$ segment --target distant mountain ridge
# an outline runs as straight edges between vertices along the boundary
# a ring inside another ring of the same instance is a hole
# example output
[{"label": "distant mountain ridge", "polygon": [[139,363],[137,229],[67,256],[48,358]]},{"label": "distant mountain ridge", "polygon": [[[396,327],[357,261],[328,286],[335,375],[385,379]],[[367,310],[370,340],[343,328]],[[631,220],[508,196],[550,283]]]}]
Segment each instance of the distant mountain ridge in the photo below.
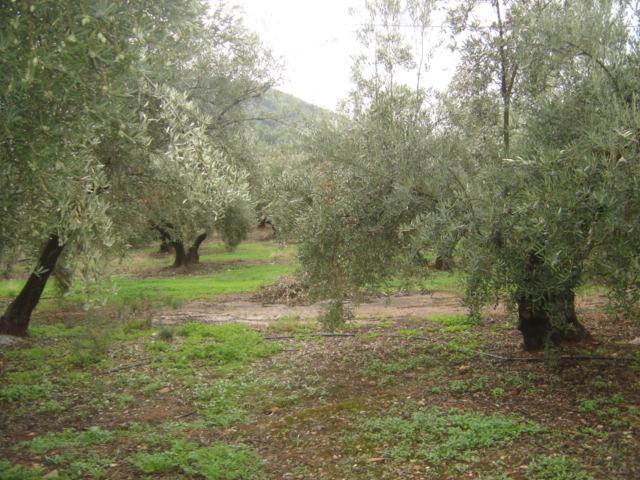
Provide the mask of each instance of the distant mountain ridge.
[{"label": "distant mountain ridge", "polygon": [[265,95],[252,101],[247,107],[247,114],[253,119],[252,128],[259,140],[269,145],[298,143],[302,132],[312,123],[329,119],[337,115],[331,111],[304,101],[293,95],[282,92],[276,89],[270,89]]}]

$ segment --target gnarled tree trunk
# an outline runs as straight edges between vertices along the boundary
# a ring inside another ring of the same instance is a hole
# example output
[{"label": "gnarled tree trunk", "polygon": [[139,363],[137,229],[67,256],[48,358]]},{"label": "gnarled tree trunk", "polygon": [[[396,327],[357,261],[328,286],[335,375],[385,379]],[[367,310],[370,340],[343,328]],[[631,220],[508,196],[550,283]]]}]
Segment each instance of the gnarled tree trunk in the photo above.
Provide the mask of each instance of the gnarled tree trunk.
[{"label": "gnarled tree trunk", "polygon": [[[533,298],[530,294],[522,293],[517,297],[518,313],[518,329],[522,332],[525,350],[531,351],[543,349],[547,344],[556,344],[564,341],[577,340],[588,337],[588,333],[578,320],[575,309],[575,295],[572,287],[565,286],[546,293],[540,297]],[[532,285],[544,283],[544,280],[552,276],[549,272],[543,258],[535,252],[530,252],[527,258],[526,269],[527,275]]]},{"label": "gnarled tree trunk", "polygon": [[171,244],[174,250],[175,257],[173,267],[177,267],[186,266],[189,264],[187,255],[184,247],[184,243],[181,241],[172,241]]},{"label": "gnarled tree trunk", "polygon": [[439,255],[438,255],[435,260],[434,264],[434,268],[439,271],[448,271],[450,270],[450,266],[449,261],[446,257]]},{"label": "gnarled tree trunk", "polygon": [[525,350],[531,351],[543,349],[548,343],[555,344],[565,341],[573,341],[588,337],[588,333],[582,324],[578,321],[575,309],[575,295],[571,289],[564,289],[535,302],[528,298],[522,296],[518,301],[518,328],[523,336]]},{"label": "gnarled tree trunk", "polygon": [[59,243],[58,235],[51,235],[43,247],[41,252],[35,269],[16,298],[10,303],[2,317],[0,317],[0,333],[21,336],[26,336],[32,313],[40,299],[49,277],[55,267],[57,261],[65,246]]},{"label": "gnarled tree trunk", "polygon": [[207,235],[206,233],[202,233],[197,237],[187,253],[187,260],[189,264],[194,264],[199,263],[199,249],[204,240],[206,239]]},{"label": "gnarled tree trunk", "polygon": [[174,267],[181,267],[199,263],[199,248],[208,235],[204,233],[198,236],[187,252],[182,241],[172,241],[171,244],[175,253]]},{"label": "gnarled tree trunk", "polygon": [[[172,248],[174,252],[174,268],[185,267],[199,262],[199,248],[207,236],[206,232],[199,235],[191,246],[188,251],[185,248],[183,240],[174,240],[169,230],[165,230],[162,226],[155,224],[151,227],[159,232],[162,242],[161,247],[161,251],[168,251]],[[170,247],[166,250],[163,250],[163,245]]]},{"label": "gnarled tree trunk", "polygon": [[271,227],[273,236],[274,237],[276,236],[277,232],[276,228],[271,219],[265,216],[264,216],[259,219],[258,224],[258,229],[265,229],[268,224]]},{"label": "gnarled tree trunk", "polygon": [[160,242],[161,240],[159,251],[161,253],[167,253],[171,252],[172,246],[172,239],[170,233],[158,224],[152,224],[152,228],[156,230],[160,235]]}]

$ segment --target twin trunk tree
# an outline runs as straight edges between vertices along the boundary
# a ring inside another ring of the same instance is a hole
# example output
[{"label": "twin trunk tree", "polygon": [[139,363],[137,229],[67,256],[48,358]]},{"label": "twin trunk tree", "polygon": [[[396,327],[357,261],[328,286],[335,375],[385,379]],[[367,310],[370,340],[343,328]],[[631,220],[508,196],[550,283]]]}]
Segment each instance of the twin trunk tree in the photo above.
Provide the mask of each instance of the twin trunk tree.
[{"label": "twin trunk tree", "polygon": [[207,236],[207,232],[198,235],[188,250],[186,249],[183,241],[173,238],[170,232],[157,224],[152,227],[160,234],[161,240],[160,252],[168,252],[172,248],[175,254],[173,267],[181,267],[199,263],[199,248]]},{"label": "twin trunk tree", "polygon": [[57,235],[51,235],[43,247],[38,259],[36,267],[29,277],[23,288],[15,299],[10,303],[5,312],[0,319],[0,334],[6,334],[20,336],[26,336],[32,312],[38,304],[47,282],[64,248],[60,243]]}]

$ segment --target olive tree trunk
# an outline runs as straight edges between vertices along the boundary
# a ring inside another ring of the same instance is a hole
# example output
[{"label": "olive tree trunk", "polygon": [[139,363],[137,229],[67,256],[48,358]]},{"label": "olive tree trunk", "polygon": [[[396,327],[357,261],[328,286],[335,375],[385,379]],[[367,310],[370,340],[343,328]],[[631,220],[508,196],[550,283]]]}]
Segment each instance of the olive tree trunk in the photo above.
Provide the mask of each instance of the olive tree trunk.
[{"label": "olive tree trunk", "polygon": [[525,350],[530,351],[540,350],[549,344],[556,344],[565,341],[575,341],[588,337],[587,331],[578,320],[575,309],[575,295],[571,289],[563,289],[536,301],[523,296],[518,299],[518,328],[522,334]]},{"label": "olive tree trunk", "polygon": [[171,241],[171,245],[174,251],[174,260],[173,267],[179,267],[188,265],[188,261],[183,241]]},{"label": "olive tree trunk", "polygon": [[435,260],[434,264],[434,268],[439,271],[450,271],[451,269],[449,261],[447,257],[440,255],[438,255]]},{"label": "olive tree trunk", "polygon": [[199,248],[208,235],[204,233],[197,237],[192,245],[187,251],[182,241],[172,241],[170,245],[174,248],[175,256],[173,267],[180,267],[187,266],[199,263]]},{"label": "olive tree trunk", "polygon": [[0,319],[0,334],[6,334],[20,336],[26,336],[32,312],[38,304],[47,282],[64,248],[59,242],[59,238],[55,235],[51,235],[43,247],[38,260],[36,267],[29,277],[23,288],[15,299],[10,303],[5,312]]},{"label": "olive tree trunk", "polygon": [[194,264],[199,263],[199,249],[201,245],[207,237],[207,233],[202,233],[197,237],[187,253],[187,259],[189,264]]}]

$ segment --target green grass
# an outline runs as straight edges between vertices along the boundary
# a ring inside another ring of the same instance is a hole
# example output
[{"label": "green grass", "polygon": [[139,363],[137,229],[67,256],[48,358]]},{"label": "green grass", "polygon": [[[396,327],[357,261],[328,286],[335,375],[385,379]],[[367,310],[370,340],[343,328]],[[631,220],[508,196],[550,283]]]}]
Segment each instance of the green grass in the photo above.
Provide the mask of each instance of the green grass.
[{"label": "green grass", "polygon": [[188,323],[176,328],[176,334],[185,339],[168,354],[173,361],[206,360],[208,364],[218,364],[245,363],[256,358],[267,356],[281,349],[279,345],[265,341],[262,335],[244,326],[235,324],[215,325],[208,325],[197,323]]},{"label": "green grass", "polygon": [[527,480],[593,480],[593,477],[583,469],[579,463],[573,459],[563,455],[555,455],[551,456],[541,456],[536,458],[528,468],[527,476]]},{"label": "green grass", "polygon": [[129,303],[135,301],[145,300],[163,303],[171,299],[181,301],[188,301],[213,297],[217,295],[232,293],[242,293],[255,291],[259,287],[275,281],[279,277],[293,272],[296,267],[290,264],[268,264],[249,267],[235,268],[209,275],[187,276],[171,278],[150,278],[146,279],[118,278],[113,280],[118,291],[108,299],[110,303]]},{"label": "green grass", "polygon": [[418,459],[437,465],[449,461],[473,461],[481,451],[493,448],[504,447],[523,434],[533,434],[541,431],[540,427],[532,423],[524,422],[515,417],[454,409],[446,410],[436,408],[420,409],[407,418],[400,416],[391,416],[375,418],[364,423],[360,430],[360,435],[365,442],[377,449],[382,448],[382,454],[392,460],[404,462],[408,459]]},{"label": "green grass", "polygon": [[[293,261],[295,254],[295,247],[283,247],[271,242],[243,242],[233,251],[228,251],[224,245],[218,241],[204,242],[200,249],[200,262],[204,264],[240,261],[277,261],[285,263]],[[157,245],[134,249],[121,263],[117,263],[113,266],[117,272],[126,274],[146,269],[170,267],[173,260],[173,254],[157,255],[158,249]]]},{"label": "green grass", "polygon": [[450,315],[433,315],[428,317],[428,320],[438,323],[444,327],[443,330],[448,333],[451,333],[467,331],[472,329],[476,322],[467,315],[457,315],[454,314]]},{"label": "green grass", "polygon": [[15,465],[3,460],[0,460],[0,479],[5,480],[42,480],[42,472],[39,470],[33,470],[25,468],[21,466]]},{"label": "green grass", "polygon": [[[293,272],[297,267],[292,264],[266,264],[247,267],[234,267],[222,272],[206,275],[180,276],[169,278],[146,278],[140,279],[128,277],[117,277],[112,280],[116,290],[107,295],[107,304],[118,305],[146,302],[165,304],[209,298],[228,293],[245,293],[255,291],[259,287],[273,282],[282,276]],[[0,282],[0,296],[8,300],[19,292],[22,282],[13,280]],[[42,304],[51,308],[55,302],[52,291],[53,287],[49,283],[45,289]],[[66,301],[73,303],[81,303],[84,296],[76,292],[66,297]]]},{"label": "green grass", "polygon": [[183,440],[174,442],[169,450],[152,453],[137,453],[129,457],[129,462],[135,466],[141,472],[148,475],[168,474],[179,472],[192,476],[209,480],[249,480],[261,478],[260,471],[262,466],[262,462],[258,454],[250,448],[244,445],[237,445],[233,446],[218,442],[206,447],[198,447],[195,443]]},{"label": "green grass", "polygon": [[89,427],[87,430],[80,432],[73,430],[67,430],[57,433],[48,433],[17,445],[21,448],[26,448],[37,454],[43,454],[51,450],[75,447],[83,447],[110,442],[113,438],[113,432],[103,430],[99,427]]},{"label": "green grass", "polygon": [[87,335],[87,329],[81,326],[69,327],[57,322],[56,324],[36,325],[32,325],[29,330],[29,335],[36,337],[60,338],[79,337]]},{"label": "green grass", "polygon": [[53,384],[47,380],[45,380],[41,383],[33,384],[11,383],[0,386],[0,401],[15,402],[21,402],[41,400],[49,397],[54,389]]},{"label": "green grass", "polygon": [[385,293],[393,293],[402,290],[406,290],[420,292],[446,292],[456,294],[461,294],[464,290],[464,277],[462,273],[458,272],[450,272],[430,271],[425,278],[419,280],[415,280],[408,283],[399,279],[390,279],[380,286],[372,289],[378,292]]},{"label": "green grass", "polygon": [[[186,440],[186,430],[233,426],[247,419],[247,409],[259,403],[264,386],[255,380],[249,364],[256,359],[281,350],[278,344],[264,340],[261,334],[238,324],[210,325],[187,323],[174,328],[170,342],[158,338],[158,330],[136,322],[135,331],[142,327],[146,334],[131,340],[124,332],[128,324],[121,325],[104,337],[109,350],[109,361],[96,365],[91,360],[78,366],[83,372],[68,367],[77,352],[84,352],[84,342],[98,335],[88,327],[68,328],[61,324],[43,325],[37,328],[33,341],[45,344],[6,352],[5,358],[9,367],[3,379],[7,380],[0,391],[0,401],[8,418],[36,412],[62,413],[75,400],[82,397],[84,408],[79,412],[91,412],[93,416],[125,414],[142,400],[159,396],[162,388],[169,386],[195,410],[192,423],[155,424],[147,423],[122,429],[108,430],[103,426],[94,426],[83,430],[70,428],[59,431],[40,431],[33,439],[12,445],[13,451],[41,456],[48,472],[55,468],[63,479],[104,478],[111,464],[124,462],[130,451],[113,448],[129,440],[147,445],[149,450],[129,458],[139,471],[139,475],[166,472],[170,478],[202,478],[216,480],[261,479],[262,461],[256,452],[245,446],[220,443],[200,445]],[[0,464],[0,478],[27,480],[41,477],[43,473],[5,462]],[[112,364],[125,365],[142,357],[151,370],[124,370],[109,374]],[[130,345],[136,345],[136,357],[130,358]],[[165,346],[157,351],[151,347],[157,344]],[[55,374],[55,383],[48,381]],[[96,350],[89,344],[88,352]]]},{"label": "green grass", "polygon": [[[118,269],[119,273],[113,276],[112,281],[103,281],[96,290],[98,295],[106,299],[107,304],[120,305],[149,302],[177,306],[180,302],[209,298],[228,293],[243,293],[255,291],[259,287],[273,282],[281,276],[292,273],[296,268],[294,247],[282,248],[270,242],[244,243],[232,252],[228,252],[222,243],[213,242],[203,245],[200,260],[201,264],[211,264],[240,261],[251,262],[261,261],[270,263],[251,265],[230,265],[225,270],[209,274],[178,275],[174,277],[136,278],[129,275],[143,268],[160,268],[169,266],[171,262],[168,257],[155,257],[150,255],[156,248],[150,247],[136,250],[126,260],[126,270]],[[82,303],[87,299],[80,286],[75,286],[70,294],[61,299],[57,297],[53,283],[49,281],[43,293],[39,310],[52,310],[65,303],[76,304]],[[0,300],[5,304],[17,295],[24,284],[25,279],[0,280]]]},{"label": "green grass", "polygon": [[[20,279],[11,279],[9,280],[4,280],[0,281],[0,298],[12,298],[17,296],[25,282],[24,280]],[[51,289],[47,289],[46,292],[47,292]]]},{"label": "green grass", "polygon": [[[244,326],[235,324],[215,325],[205,325],[197,323],[188,323],[175,328],[175,340],[170,344],[158,342],[163,348],[155,352],[159,363],[169,369],[183,369],[188,378],[182,378],[183,382],[190,383],[189,390],[193,398],[193,403],[210,425],[227,427],[245,420],[245,405],[243,399],[251,392],[252,386],[241,374],[247,365],[255,359],[268,356],[281,350],[282,346],[264,340],[262,335]],[[197,371],[201,365],[205,368],[218,367],[218,375],[225,373],[227,377],[219,378],[212,382],[191,379],[192,372]]]},{"label": "green grass", "polygon": [[270,242],[262,242],[256,243],[250,242],[241,243],[234,251],[228,251],[224,245],[219,243],[213,243],[205,244],[201,252],[200,261],[204,263],[224,262],[240,260],[247,261],[272,260],[292,260],[295,253],[295,247],[281,247]]},{"label": "green grass", "polygon": [[464,277],[462,273],[458,272],[431,272],[430,274],[421,284],[422,289],[428,291],[433,291],[455,293],[461,293],[464,289]]}]

